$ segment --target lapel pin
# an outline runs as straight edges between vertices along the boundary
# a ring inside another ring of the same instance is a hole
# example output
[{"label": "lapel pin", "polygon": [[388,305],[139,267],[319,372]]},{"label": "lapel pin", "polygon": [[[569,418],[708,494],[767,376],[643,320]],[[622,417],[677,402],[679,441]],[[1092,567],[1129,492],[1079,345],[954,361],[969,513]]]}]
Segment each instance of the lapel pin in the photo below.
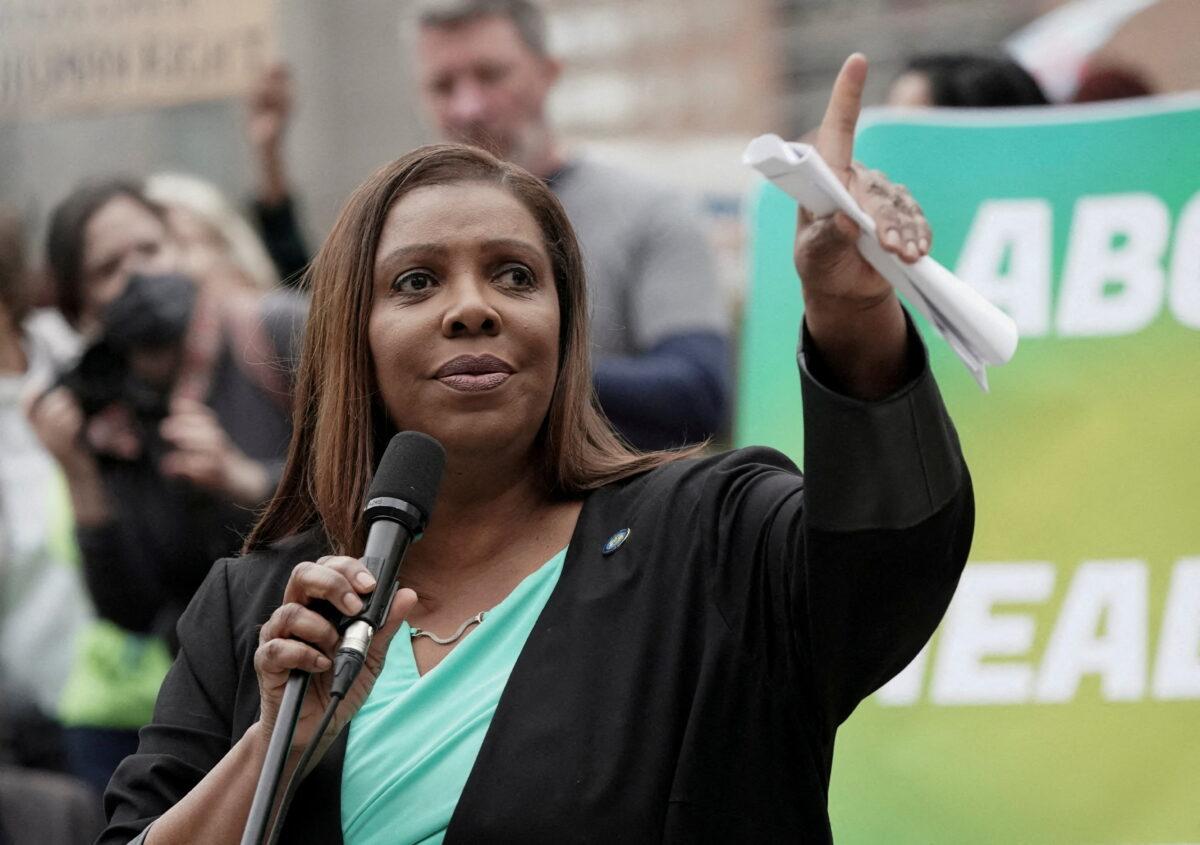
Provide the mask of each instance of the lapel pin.
[{"label": "lapel pin", "polygon": [[615,552],[627,539],[631,533],[630,528],[623,528],[612,535],[606,542],[603,547],[603,555],[608,556]]}]

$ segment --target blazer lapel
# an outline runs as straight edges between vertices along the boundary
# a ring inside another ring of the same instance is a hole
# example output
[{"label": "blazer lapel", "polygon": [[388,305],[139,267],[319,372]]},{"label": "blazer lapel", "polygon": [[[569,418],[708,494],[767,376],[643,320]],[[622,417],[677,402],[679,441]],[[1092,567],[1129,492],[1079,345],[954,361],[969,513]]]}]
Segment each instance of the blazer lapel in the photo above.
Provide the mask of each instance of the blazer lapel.
[{"label": "blazer lapel", "polygon": [[[588,580],[595,577],[595,567],[606,541],[613,534],[613,511],[621,510],[610,501],[620,493],[610,488],[593,492],[584,503],[572,536],[562,573],[514,665],[447,829],[445,843],[479,841],[480,828],[487,829],[494,809],[509,808],[519,799],[512,788],[528,779],[522,773],[529,762],[502,749],[523,744],[519,738],[530,730],[529,713],[534,702],[559,701],[559,687],[571,684],[570,673],[557,670],[565,648],[570,653],[570,643],[563,642],[580,594],[589,592]],[[567,772],[575,755],[568,738],[556,733],[558,740],[538,765]]]}]

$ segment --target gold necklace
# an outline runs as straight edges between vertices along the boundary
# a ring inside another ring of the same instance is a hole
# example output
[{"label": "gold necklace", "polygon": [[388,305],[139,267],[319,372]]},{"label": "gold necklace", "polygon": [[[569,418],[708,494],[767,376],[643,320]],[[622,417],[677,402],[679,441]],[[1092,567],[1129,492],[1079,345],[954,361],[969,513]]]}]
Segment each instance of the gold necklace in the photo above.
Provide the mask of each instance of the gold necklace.
[{"label": "gold necklace", "polygon": [[441,638],[431,632],[415,627],[411,628],[410,633],[411,638],[425,637],[440,645],[448,645],[454,643],[462,637],[470,626],[482,623],[485,617],[486,611],[480,611],[479,613],[463,622],[454,634],[446,638]]}]

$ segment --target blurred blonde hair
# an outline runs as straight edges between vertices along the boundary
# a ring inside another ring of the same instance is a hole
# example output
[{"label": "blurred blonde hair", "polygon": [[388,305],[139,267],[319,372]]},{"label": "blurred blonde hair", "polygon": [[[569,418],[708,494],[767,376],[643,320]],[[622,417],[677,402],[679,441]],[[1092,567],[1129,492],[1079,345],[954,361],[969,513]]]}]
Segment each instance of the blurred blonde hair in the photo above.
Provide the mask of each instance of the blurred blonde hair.
[{"label": "blurred blonde hair", "polygon": [[237,211],[215,185],[198,177],[182,173],[165,172],[152,175],[146,182],[145,193],[149,199],[169,209],[178,208],[193,215],[208,229],[223,250],[226,257],[247,281],[256,289],[267,290],[278,286],[280,280],[277,270],[259,236],[241,213]]}]

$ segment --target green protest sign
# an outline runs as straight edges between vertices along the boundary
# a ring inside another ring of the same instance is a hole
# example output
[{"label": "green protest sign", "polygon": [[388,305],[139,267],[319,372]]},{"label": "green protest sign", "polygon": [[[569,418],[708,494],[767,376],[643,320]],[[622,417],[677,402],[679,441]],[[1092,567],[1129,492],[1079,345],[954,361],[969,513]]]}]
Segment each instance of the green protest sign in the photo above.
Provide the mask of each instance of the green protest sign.
[{"label": "green protest sign", "polygon": [[[933,255],[1014,317],[1023,338],[1013,363],[990,371],[991,393],[983,395],[943,340],[925,331],[935,372],[961,436],[976,488],[978,517],[971,559],[948,615],[929,646],[905,672],[862,705],[839,732],[830,802],[836,839],[842,843],[1175,842],[1200,840],[1200,96],[1185,96],[1090,107],[999,112],[864,113],[855,155],[911,188],[935,228]],[[764,184],[753,206],[752,278],[744,328],[735,434],[737,444],[769,444],[802,458],[801,408],[794,360],[801,301],[791,255],[796,205],[779,190]]]}]

